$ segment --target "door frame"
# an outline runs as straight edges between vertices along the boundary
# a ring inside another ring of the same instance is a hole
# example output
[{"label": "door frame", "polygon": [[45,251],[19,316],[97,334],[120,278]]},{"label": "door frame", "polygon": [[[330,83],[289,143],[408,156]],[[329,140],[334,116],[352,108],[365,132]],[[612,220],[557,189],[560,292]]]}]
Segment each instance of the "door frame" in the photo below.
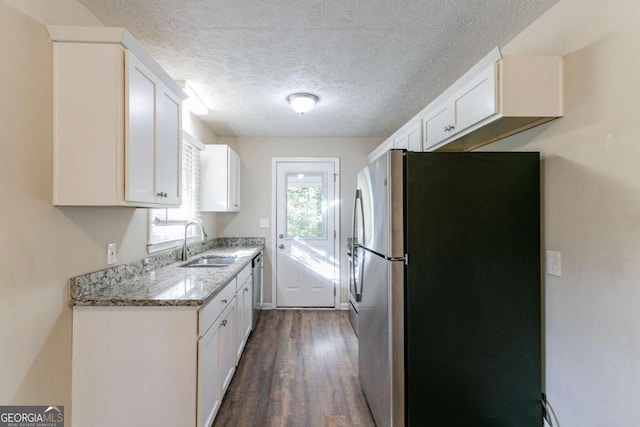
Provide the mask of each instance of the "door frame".
[{"label": "door frame", "polygon": [[[277,227],[277,163],[334,163],[334,194],[333,207],[335,231],[334,246],[334,274],[333,278],[334,286],[334,305],[333,309],[337,310],[340,308],[341,288],[340,278],[341,276],[341,268],[340,263],[341,255],[339,251],[340,247],[340,180],[340,157],[272,157],[272,182],[271,213],[272,235],[271,249],[273,256],[271,288],[272,288],[271,309],[292,309],[287,307],[279,308],[277,304]],[[307,308],[310,310],[322,310],[322,308]],[[306,308],[295,308],[304,310]]]}]

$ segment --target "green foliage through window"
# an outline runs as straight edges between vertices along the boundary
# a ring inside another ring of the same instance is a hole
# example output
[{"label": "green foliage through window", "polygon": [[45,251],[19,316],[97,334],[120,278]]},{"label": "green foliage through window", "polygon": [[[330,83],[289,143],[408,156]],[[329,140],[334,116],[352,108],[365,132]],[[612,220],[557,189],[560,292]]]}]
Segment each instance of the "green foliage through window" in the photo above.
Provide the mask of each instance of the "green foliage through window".
[{"label": "green foliage through window", "polygon": [[324,228],[323,213],[322,209],[324,196],[324,186],[287,186],[287,237],[318,238],[324,237]]}]

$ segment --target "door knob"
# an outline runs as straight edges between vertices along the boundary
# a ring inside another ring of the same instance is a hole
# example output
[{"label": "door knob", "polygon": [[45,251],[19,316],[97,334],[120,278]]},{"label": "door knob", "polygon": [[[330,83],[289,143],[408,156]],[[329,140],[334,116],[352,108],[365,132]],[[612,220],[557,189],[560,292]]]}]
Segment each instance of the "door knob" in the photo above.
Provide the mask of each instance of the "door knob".
[{"label": "door knob", "polygon": [[281,243],[278,247],[281,249],[284,249],[286,247],[282,244]]}]

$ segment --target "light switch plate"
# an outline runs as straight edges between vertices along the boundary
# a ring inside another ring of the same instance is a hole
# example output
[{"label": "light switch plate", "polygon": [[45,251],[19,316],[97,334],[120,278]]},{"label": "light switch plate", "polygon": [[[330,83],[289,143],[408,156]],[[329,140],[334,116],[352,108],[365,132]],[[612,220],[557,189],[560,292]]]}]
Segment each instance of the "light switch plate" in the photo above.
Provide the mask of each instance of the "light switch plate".
[{"label": "light switch plate", "polygon": [[267,218],[260,218],[259,223],[259,227],[262,228],[269,228],[269,219]]},{"label": "light switch plate", "polygon": [[555,276],[561,277],[561,253],[557,251],[549,251],[549,249],[546,253],[546,270],[547,274]]},{"label": "light switch plate", "polygon": [[117,250],[116,243],[111,243],[107,244],[107,264],[110,265],[115,264],[117,260]]}]

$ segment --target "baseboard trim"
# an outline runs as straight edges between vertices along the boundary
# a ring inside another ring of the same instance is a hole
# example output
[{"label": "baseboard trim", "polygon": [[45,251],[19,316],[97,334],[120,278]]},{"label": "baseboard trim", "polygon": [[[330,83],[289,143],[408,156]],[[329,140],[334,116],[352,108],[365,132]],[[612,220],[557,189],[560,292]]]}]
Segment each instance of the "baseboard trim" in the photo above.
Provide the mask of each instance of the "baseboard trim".
[{"label": "baseboard trim", "polygon": [[[263,303],[261,307],[261,310],[271,310],[278,309],[277,307],[273,307],[272,303]],[[334,308],[282,308],[284,309],[305,310],[303,309],[312,310],[334,310]],[[340,303],[340,304],[337,309],[340,310],[348,310],[349,308],[349,304],[348,302],[346,303]]]}]

